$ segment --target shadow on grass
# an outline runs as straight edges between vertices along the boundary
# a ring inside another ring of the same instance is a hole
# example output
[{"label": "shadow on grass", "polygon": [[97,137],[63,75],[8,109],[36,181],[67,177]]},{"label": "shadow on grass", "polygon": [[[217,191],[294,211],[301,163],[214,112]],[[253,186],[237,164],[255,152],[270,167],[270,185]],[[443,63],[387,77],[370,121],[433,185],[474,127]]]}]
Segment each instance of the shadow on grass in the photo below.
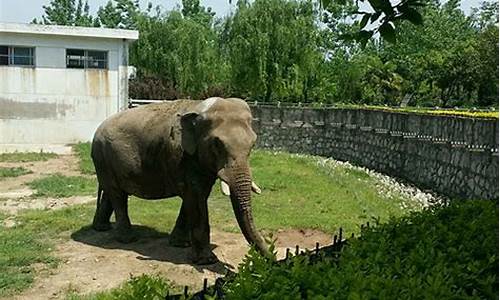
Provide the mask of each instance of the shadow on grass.
[{"label": "shadow on grass", "polygon": [[[203,272],[203,270],[207,270],[224,275],[234,266],[220,261],[214,264],[208,265],[199,265],[193,264],[190,258],[191,247],[183,248],[169,246],[169,234],[164,232],[160,232],[153,228],[141,225],[133,225],[132,229],[139,239],[131,243],[123,243],[116,241],[114,229],[104,232],[95,231],[89,224],[72,233],[71,238],[76,241],[86,244],[106,249],[117,249],[133,251],[139,254],[136,258],[140,260],[151,260],[167,262],[175,264],[185,264],[190,265],[199,272]],[[218,245],[211,244],[212,251]]]}]

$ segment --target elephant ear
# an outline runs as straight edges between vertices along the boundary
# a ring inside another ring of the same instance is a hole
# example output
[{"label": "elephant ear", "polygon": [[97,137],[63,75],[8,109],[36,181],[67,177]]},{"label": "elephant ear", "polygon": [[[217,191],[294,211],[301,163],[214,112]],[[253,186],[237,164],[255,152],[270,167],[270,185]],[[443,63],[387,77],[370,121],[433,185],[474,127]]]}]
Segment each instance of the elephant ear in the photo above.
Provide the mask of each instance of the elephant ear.
[{"label": "elephant ear", "polygon": [[188,154],[192,155],[195,153],[197,144],[196,140],[196,128],[197,118],[199,114],[195,112],[190,112],[182,115],[181,118],[182,135],[181,140],[181,146]]}]

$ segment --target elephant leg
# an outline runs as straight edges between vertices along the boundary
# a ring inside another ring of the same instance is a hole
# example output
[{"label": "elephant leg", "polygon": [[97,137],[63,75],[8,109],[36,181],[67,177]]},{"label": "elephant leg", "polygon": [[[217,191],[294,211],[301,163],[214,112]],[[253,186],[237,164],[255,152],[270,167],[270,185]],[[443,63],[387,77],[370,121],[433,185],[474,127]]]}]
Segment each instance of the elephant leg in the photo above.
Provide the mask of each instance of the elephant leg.
[{"label": "elephant leg", "polygon": [[133,231],[130,220],[128,214],[128,195],[122,191],[117,190],[113,190],[109,195],[113,209],[115,213],[116,223],[116,238],[119,242],[126,243],[130,243],[136,241],[137,237]]},{"label": "elephant leg", "polygon": [[209,192],[205,195],[193,195],[186,198],[187,213],[189,218],[190,234],[192,246],[192,259],[195,264],[203,265],[206,264],[212,264],[218,261],[217,258],[210,248],[210,232],[208,216],[208,209],[207,200]]},{"label": "elephant leg", "polygon": [[93,221],[92,227],[97,231],[106,231],[111,229],[112,227],[110,222],[110,218],[112,214],[113,210],[112,205],[109,198],[106,193],[100,189],[98,191],[99,194],[97,200],[97,206]]},{"label": "elephant leg", "polygon": [[171,233],[169,239],[169,245],[176,247],[187,247],[191,246],[190,231],[188,220],[188,215],[186,202],[182,201],[181,207],[174,228]]}]

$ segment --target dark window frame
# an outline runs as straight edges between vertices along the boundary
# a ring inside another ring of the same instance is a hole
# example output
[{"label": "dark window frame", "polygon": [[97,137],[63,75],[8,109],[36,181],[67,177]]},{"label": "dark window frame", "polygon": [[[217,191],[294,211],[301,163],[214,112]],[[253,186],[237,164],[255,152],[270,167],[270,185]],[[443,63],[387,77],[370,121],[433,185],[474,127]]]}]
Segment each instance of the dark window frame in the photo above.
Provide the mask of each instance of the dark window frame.
[{"label": "dark window frame", "polygon": [[[0,57],[6,59],[6,64],[0,64],[0,66],[4,66],[27,67],[36,67],[36,47],[32,46],[26,46],[6,45],[0,45],[0,47],[7,48],[7,54],[0,54]],[[29,49],[29,55],[16,54],[16,49]],[[28,63],[19,63],[17,59],[28,59]]]},{"label": "dark window frame", "polygon": [[[88,69],[109,70],[109,51],[101,50],[82,49],[72,48],[66,48],[66,68],[71,69]],[[102,54],[104,58],[93,58]],[[83,54],[76,54],[78,52],[83,52]],[[73,52],[74,54],[68,54],[68,52]],[[98,54],[92,56],[88,54]],[[76,60],[79,62],[75,64]],[[73,55],[73,58],[69,57]],[[71,62],[71,61],[73,61],[73,66]],[[104,64],[101,66],[99,65]]]}]

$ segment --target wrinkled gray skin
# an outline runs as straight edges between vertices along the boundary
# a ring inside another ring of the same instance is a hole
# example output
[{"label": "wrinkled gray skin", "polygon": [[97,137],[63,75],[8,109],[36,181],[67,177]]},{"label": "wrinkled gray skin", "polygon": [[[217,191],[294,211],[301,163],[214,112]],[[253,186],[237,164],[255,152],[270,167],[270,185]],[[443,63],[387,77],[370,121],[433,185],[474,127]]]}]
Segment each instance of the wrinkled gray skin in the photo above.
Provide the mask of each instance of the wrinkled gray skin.
[{"label": "wrinkled gray skin", "polygon": [[208,264],[218,261],[210,248],[210,235],[207,205],[207,199],[217,178],[229,184],[230,196],[235,215],[242,232],[249,243],[254,244],[262,254],[269,255],[267,247],[254,225],[250,203],[252,186],[249,158],[250,152],[256,140],[256,135],[251,127],[252,117],[248,105],[240,99],[209,98],[203,101],[180,100],[158,104],[152,104],[117,113],[103,122],[97,130],[93,140],[91,154],[95,167],[99,185],[97,209],[94,218],[93,227],[100,231],[111,229],[110,216],[115,211],[117,235],[119,241],[130,242],[136,239],[132,231],[127,206],[128,196],[133,195],[145,199],[158,199],[178,196],[182,197],[182,206],[170,239],[171,245],[184,247],[192,246],[192,260],[198,264]]}]

